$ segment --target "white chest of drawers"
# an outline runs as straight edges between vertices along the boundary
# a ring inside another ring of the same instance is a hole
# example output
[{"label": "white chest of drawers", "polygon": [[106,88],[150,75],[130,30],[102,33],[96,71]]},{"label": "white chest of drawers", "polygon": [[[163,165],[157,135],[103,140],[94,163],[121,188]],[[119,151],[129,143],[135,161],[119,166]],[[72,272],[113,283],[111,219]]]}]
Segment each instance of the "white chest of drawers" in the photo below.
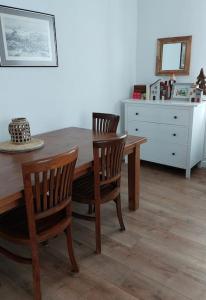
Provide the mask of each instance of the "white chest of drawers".
[{"label": "white chest of drawers", "polygon": [[206,114],[206,103],[197,104],[193,103],[166,101],[140,101],[128,100],[123,101],[124,113],[124,128],[130,135],[145,136],[149,141],[141,147],[141,159],[144,160],[171,166],[184,169],[186,170],[186,178],[190,177],[191,168],[203,160],[205,134]]}]

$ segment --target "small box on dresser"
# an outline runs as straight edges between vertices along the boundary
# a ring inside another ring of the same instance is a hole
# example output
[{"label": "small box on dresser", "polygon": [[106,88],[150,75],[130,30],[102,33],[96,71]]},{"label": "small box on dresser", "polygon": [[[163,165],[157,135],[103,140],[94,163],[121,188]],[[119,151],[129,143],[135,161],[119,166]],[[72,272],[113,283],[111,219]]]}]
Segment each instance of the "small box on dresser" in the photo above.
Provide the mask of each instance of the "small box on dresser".
[{"label": "small box on dresser", "polygon": [[185,169],[187,178],[190,178],[191,168],[202,161],[203,157],[205,136],[206,110],[206,103],[193,103],[167,100],[169,101],[140,101],[128,100],[123,101],[124,113],[124,127],[130,135],[145,136],[149,141],[141,147],[141,159],[152,162],[175,167]]}]

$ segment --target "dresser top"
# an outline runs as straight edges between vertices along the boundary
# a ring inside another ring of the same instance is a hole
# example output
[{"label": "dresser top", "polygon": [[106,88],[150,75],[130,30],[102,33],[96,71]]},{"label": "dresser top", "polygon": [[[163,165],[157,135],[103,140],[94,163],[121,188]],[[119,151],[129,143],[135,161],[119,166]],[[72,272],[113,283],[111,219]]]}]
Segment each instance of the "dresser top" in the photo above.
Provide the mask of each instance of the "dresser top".
[{"label": "dresser top", "polygon": [[201,104],[204,105],[206,104],[206,101],[204,101],[200,103],[194,103],[183,101],[164,100],[154,100],[156,101],[150,100],[137,100],[130,99],[122,101],[124,103],[138,104],[153,105],[174,106],[195,107],[201,105]]}]

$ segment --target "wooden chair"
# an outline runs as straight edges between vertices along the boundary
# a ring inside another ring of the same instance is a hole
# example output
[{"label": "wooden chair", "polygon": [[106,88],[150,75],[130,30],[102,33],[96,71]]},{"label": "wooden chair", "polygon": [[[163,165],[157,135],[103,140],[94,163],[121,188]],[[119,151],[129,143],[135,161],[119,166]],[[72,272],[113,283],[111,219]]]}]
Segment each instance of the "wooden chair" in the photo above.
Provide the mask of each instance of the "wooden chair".
[{"label": "wooden chair", "polygon": [[101,233],[100,210],[100,205],[112,200],[115,202],[116,206],[117,214],[120,225],[121,230],[125,230],[125,227],[123,221],[121,209],[120,188],[121,168],[124,148],[125,146],[126,135],[122,136],[105,140],[93,141],[94,165],[94,171],[89,174],[78,179],[73,183],[73,191],[72,200],[76,202],[92,205],[96,208],[94,209],[95,216],[87,215],[83,215],[75,212],[72,214],[76,217],[90,221],[95,221],[96,241],[96,252],[97,254],[101,253]]},{"label": "wooden chair", "polygon": [[94,111],[93,116],[93,131],[99,133],[116,133],[120,117],[118,115],[101,113],[95,113]]},{"label": "wooden chair", "polygon": [[[112,114],[102,113],[93,112],[92,117],[92,128],[94,133],[116,133],[120,117],[117,115]],[[88,209],[88,213],[91,214],[94,210],[94,206],[90,204],[89,203]]]},{"label": "wooden chair", "polygon": [[67,245],[73,271],[78,273],[78,266],[75,259],[72,243],[71,226],[71,219],[72,215],[71,208],[71,204],[72,184],[74,171],[78,153],[78,149],[74,148],[70,152],[53,157],[23,164],[22,169],[24,188],[24,196],[25,205],[9,212],[1,217],[0,222],[0,237],[7,240],[18,244],[27,245],[31,248],[31,258],[22,257],[15,254],[4,248],[0,247],[0,252],[9,258],[21,263],[32,264],[33,272],[34,300],[41,300],[40,277],[39,250],[38,251],[39,244],[64,232],[66,233]]}]

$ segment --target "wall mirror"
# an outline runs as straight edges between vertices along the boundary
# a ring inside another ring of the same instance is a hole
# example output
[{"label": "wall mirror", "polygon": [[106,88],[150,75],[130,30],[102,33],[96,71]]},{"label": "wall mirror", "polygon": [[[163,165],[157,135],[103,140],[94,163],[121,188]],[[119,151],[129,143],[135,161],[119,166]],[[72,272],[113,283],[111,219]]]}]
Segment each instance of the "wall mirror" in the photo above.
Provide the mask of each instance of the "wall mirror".
[{"label": "wall mirror", "polygon": [[189,75],[190,69],[191,50],[192,40],[192,36],[181,36],[183,37],[162,38],[157,40],[157,46],[156,69],[156,75],[168,75],[175,74],[176,76],[181,75]]}]

